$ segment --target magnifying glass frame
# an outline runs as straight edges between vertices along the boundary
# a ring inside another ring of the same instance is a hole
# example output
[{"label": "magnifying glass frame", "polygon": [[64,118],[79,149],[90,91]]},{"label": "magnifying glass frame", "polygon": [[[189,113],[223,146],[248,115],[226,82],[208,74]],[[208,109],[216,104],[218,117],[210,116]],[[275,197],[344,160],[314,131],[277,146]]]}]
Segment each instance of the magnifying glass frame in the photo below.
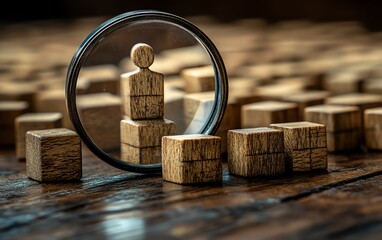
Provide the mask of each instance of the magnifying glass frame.
[{"label": "magnifying glass frame", "polygon": [[215,100],[212,108],[211,113],[204,126],[199,133],[211,135],[215,134],[224,115],[228,97],[228,82],[225,67],[222,59],[217,49],[211,40],[198,28],[187,20],[175,15],[169,13],[153,10],[141,10],[123,13],[106,21],[93,30],[85,39],[78,48],[73,57],[68,69],[65,88],[66,102],[70,119],[76,131],[86,146],[99,158],[110,165],[120,169],[132,172],[150,174],[162,172],[162,163],[144,165],[129,163],[116,158],[110,155],[97,146],[88,135],[82,124],[78,113],[76,101],[76,96],[77,79],[82,67],[93,50],[101,40],[115,31],[132,23],[146,21],[158,21],[167,22],[182,28],[191,34],[205,49],[210,57],[215,75]]}]

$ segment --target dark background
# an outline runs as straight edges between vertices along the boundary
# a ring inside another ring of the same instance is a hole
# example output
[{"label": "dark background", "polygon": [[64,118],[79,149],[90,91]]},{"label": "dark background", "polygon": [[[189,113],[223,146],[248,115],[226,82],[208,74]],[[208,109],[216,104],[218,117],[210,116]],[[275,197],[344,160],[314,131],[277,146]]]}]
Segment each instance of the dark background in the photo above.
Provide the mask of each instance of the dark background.
[{"label": "dark background", "polygon": [[316,21],[333,21],[354,20],[362,22],[369,30],[378,30],[382,29],[382,1],[376,0],[287,0],[256,0],[252,1],[246,0],[221,0],[217,1],[199,0],[192,0],[188,1],[178,0],[135,1],[127,0],[109,0],[105,1],[89,0],[53,0],[48,2],[43,3],[35,1],[7,1],[7,5],[3,4],[0,19],[3,22],[16,22],[33,20],[52,19],[67,19],[94,16],[113,16],[128,11],[140,9],[153,9],[160,10],[176,14],[184,17],[196,15],[211,15],[223,21],[228,21],[240,18],[262,18],[270,22],[275,22],[283,20],[287,20],[306,19]]}]

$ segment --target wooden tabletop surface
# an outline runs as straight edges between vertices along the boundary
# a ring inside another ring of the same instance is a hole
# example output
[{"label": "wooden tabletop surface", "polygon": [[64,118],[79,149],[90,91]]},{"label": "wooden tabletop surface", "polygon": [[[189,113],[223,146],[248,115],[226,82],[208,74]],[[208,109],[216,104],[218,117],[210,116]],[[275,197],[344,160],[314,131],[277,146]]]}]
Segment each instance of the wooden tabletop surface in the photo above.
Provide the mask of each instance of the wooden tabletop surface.
[{"label": "wooden tabletop surface", "polygon": [[17,161],[12,150],[2,151],[0,157],[0,239],[199,239],[380,239],[382,232],[382,153],[372,152],[355,152],[344,154],[330,155],[328,172],[318,172],[270,178],[247,179],[230,175],[225,164],[223,183],[219,185],[184,186],[166,182],[158,175],[144,175],[121,171],[110,166],[95,157],[85,149],[83,156],[83,177],[81,181],[69,183],[56,183],[44,184],[28,179],[25,173],[25,162]]}]

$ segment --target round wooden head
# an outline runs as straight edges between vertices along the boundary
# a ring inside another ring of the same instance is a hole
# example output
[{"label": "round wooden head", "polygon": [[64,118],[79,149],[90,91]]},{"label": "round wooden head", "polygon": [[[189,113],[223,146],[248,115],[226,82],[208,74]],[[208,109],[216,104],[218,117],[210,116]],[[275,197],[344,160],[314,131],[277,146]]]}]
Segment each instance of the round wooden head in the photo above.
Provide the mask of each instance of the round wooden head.
[{"label": "round wooden head", "polygon": [[137,43],[139,44],[134,45],[131,51],[131,58],[135,65],[139,67],[140,68],[147,68],[152,65],[152,64],[154,60],[154,51],[150,45],[142,43]]}]

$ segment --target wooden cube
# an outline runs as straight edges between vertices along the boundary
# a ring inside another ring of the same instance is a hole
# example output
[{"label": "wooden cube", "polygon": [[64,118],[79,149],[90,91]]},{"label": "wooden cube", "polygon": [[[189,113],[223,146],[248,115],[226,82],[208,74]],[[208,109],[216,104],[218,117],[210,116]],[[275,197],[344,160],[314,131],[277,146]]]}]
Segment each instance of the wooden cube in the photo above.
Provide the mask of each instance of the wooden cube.
[{"label": "wooden cube", "polygon": [[361,112],[362,112],[367,109],[371,108],[380,107],[382,106],[382,96],[377,94],[365,93],[349,93],[351,94],[346,94],[330,97],[325,100],[325,104],[338,105],[355,106],[359,107]]},{"label": "wooden cube", "polygon": [[164,98],[162,94],[157,96],[130,96],[123,98],[124,102],[123,103],[123,111],[126,117],[135,120],[140,120],[160,118],[164,117]]},{"label": "wooden cube", "polygon": [[29,178],[42,182],[58,181],[79,180],[82,176],[82,163],[81,142],[77,133],[71,130],[63,128],[58,128],[56,129],[52,129],[28,131],[26,135],[26,173]]},{"label": "wooden cube", "polygon": [[293,103],[289,103],[277,101],[265,101],[244,105],[242,106],[241,111],[241,121],[242,119],[241,127],[246,128],[267,127],[270,123],[291,122],[297,121],[298,117],[298,109],[297,104]]},{"label": "wooden cube", "polygon": [[210,66],[203,66],[201,67],[189,68],[182,70],[180,74],[185,80],[185,91],[188,93],[195,93],[209,91],[214,91],[215,89],[215,78],[214,69]]},{"label": "wooden cube", "polygon": [[382,150],[382,138],[381,140],[382,132],[382,108],[372,108],[365,111],[364,114],[365,122],[364,120],[365,138],[366,147],[370,149],[378,150]]},{"label": "wooden cube", "polygon": [[25,159],[26,150],[25,139],[26,133],[27,131],[38,130],[58,128],[62,127],[62,113],[28,113],[19,116],[15,119],[16,145],[16,157],[19,159]]},{"label": "wooden cube", "polygon": [[358,107],[353,106],[329,105],[320,105],[308,107],[305,110],[305,120],[311,122],[319,123],[325,125],[327,133],[327,150],[330,152],[340,151],[350,149],[359,148],[361,144],[361,113]]},{"label": "wooden cube", "polygon": [[162,138],[162,171],[164,180],[181,184],[188,184],[214,182],[218,182],[222,180],[222,174],[220,137],[201,134],[192,134],[190,135],[184,135],[166,136]]},{"label": "wooden cube", "polygon": [[281,174],[285,173],[284,142],[284,135],[282,131],[266,127],[264,128],[253,128],[232,130],[228,131],[228,166],[230,173],[246,177],[264,176]]},{"label": "wooden cube", "polygon": [[273,128],[281,130],[284,132],[284,140],[286,161],[287,171],[308,171],[318,169],[327,169],[327,150],[326,129],[325,125],[304,121],[306,122],[297,122],[273,124],[269,125]]},{"label": "wooden cube", "polygon": [[26,112],[28,108],[28,102],[22,101],[0,101],[0,147],[14,147],[15,143],[15,119]]},{"label": "wooden cube", "polygon": [[127,162],[137,164],[152,164],[161,163],[161,146],[151,147],[137,147],[129,145],[130,144],[121,143],[121,160]]},{"label": "wooden cube", "polygon": [[119,84],[120,77],[120,73],[119,69],[116,65],[110,64],[100,64],[102,65],[90,66],[82,68],[77,82],[77,89],[83,89],[82,93],[85,94],[108,92],[116,95],[120,95],[120,82]]}]

